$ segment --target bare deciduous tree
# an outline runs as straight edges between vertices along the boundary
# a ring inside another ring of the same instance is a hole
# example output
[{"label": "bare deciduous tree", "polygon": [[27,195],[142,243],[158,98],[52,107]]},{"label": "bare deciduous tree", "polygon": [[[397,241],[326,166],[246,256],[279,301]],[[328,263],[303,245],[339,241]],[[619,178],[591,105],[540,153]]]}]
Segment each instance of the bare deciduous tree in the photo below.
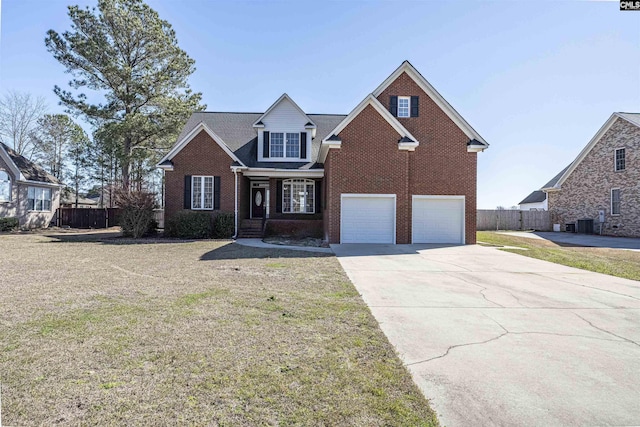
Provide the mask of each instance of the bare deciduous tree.
[{"label": "bare deciduous tree", "polygon": [[31,137],[37,126],[37,122],[43,115],[47,109],[44,98],[40,97],[34,98],[28,93],[13,91],[7,91],[0,99],[0,140],[15,151],[24,156],[31,159],[34,153],[35,146]]}]

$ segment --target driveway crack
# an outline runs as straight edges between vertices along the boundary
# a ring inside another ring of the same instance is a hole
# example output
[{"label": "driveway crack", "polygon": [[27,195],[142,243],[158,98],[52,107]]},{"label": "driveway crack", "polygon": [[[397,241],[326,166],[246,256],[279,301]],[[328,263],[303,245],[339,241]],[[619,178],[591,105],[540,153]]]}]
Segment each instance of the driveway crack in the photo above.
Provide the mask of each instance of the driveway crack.
[{"label": "driveway crack", "polygon": [[448,273],[448,275],[455,278],[472,285],[481,288],[479,292],[485,300],[500,307],[504,308],[505,306],[502,305],[488,298],[484,293],[487,289],[487,288],[480,285],[464,278],[463,277],[455,276],[450,273]]},{"label": "driveway crack", "polygon": [[592,327],[598,330],[608,334],[616,337],[625,341],[633,344],[639,347],[640,347],[640,343],[637,342],[622,336],[616,334],[606,329],[597,326],[585,318],[581,316],[576,313],[572,313],[576,316],[582,320],[587,323]]}]

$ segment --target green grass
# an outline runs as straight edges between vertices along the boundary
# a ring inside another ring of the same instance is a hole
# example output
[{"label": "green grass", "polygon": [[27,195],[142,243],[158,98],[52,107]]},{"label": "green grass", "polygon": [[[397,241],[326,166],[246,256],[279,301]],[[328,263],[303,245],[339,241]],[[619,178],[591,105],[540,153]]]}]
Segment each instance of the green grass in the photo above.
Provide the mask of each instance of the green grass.
[{"label": "green grass", "polygon": [[640,280],[640,253],[636,251],[564,245],[540,239],[534,239],[507,235],[494,232],[480,231],[476,233],[478,243],[496,246],[510,246],[522,249],[507,248],[499,249],[504,251],[581,269],[634,280]]},{"label": "green grass", "polygon": [[2,296],[0,315],[0,363],[3,421],[8,425],[169,425],[435,426],[438,420],[334,256],[293,251],[247,248],[225,242],[153,242],[146,244],[128,244],[123,240],[83,240],[81,236],[33,235],[0,235],[0,289]]}]

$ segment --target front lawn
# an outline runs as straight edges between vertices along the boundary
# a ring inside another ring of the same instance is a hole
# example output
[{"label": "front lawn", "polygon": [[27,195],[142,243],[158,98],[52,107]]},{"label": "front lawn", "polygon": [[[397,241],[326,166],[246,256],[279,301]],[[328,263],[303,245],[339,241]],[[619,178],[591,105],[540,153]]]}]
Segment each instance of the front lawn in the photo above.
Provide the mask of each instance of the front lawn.
[{"label": "front lawn", "polygon": [[70,234],[52,236],[36,235],[0,235],[0,380],[2,388],[2,421],[8,425],[74,424],[95,425],[308,425],[380,426],[438,425],[432,411],[334,256],[313,253],[249,248],[223,241],[133,243],[121,239],[89,240]]},{"label": "front lawn", "polygon": [[523,249],[509,248],[500,249],[505,251],[568,266],[634,280],[640,280],[640,252],[627,250],[574,246],[566,244],[550,242],[546,240],[512,236],[488,231],[477,231],[477,240],[479,244],[485,243],[490,245],[518,247]]}]

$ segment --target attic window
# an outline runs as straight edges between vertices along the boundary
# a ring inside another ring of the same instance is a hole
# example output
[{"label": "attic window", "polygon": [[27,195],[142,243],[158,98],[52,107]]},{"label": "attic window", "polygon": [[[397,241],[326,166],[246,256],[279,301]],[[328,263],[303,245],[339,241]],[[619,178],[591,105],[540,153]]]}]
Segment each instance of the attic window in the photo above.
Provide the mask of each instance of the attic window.
[{"label": "attic window", "polygon": [[626,149],[622,148],[620,149],[616,149],[615,152],[615,171],[621,171],[625,170],[626,166],[625,157],[625,150]]},{"label": "attic window", "polygon": [[403,96],[399,96],[398,99],[398,106],[397,117],[410,117],[410,97]]}]

